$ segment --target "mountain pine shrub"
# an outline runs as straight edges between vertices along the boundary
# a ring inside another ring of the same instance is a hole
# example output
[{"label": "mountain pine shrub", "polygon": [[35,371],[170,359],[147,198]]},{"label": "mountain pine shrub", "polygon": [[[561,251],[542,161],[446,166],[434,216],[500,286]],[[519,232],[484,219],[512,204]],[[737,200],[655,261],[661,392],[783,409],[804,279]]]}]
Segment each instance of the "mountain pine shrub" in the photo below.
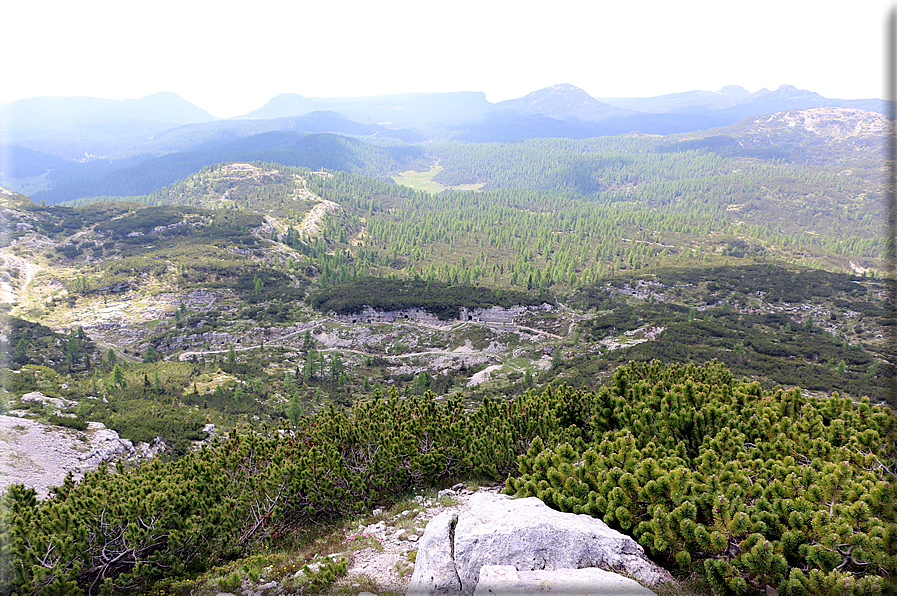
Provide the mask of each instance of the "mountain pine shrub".
[{"label": "mountain pine shrub", "polygon": [[617,371],[612,387],[578,395],[578,407],[588,418],[588,441],[573,441],[550,447],[537,438],[519,462],[519,476],[508,478],[506,493],[537,497],[558,510],[592,515],[636,538],[649,553],[685,569],[703,571],[719,594],[754,594],[770,586],[783,594],[879,594],[894,590],[886,585],[897,564],[897,529],[894,509],[897,417],[883,407],[871,406],[865,398],[857,404],[836,395],[820,399],[804,397],[799,389],[763,391],[757,383],[733,379],[718,362],[702,366],[662,366],[655,364],[625,366]]},{"label": "mountain pine shrub", "polygon": [[769,585],[784,594],[882,594],[888,591],[897,553],[894,506],[895,416],[886,409],[840,398],[808,399],[797,389],[764,391],[755,383],[736,379],[720,364],[663,366],[654,363],[621,367],[610,385],[594,392],[554,386],[501,402],[488,400],[471,413],[457,397],[438,404],[431,394],[401,398],[394,393],[358,402],[350,409],[332,407],[312,417],[301,416],[275,433],[232,435],[176,461],[151,461],[131,470],[99,468],[76,483],[70,477],[45,501],[38,501],[33,490],[10,486],[0,502],[0,594],[91,594],[151,591],[156,582],[189,577],[282,540],[291,531],[383,506],[414,490],[445,486],[463,478],[507,479],[506,492],[539,497],[555,509],[596,516],[636,538],[651,554],[683,569],[704,573],[720,594],[757,593]]}]

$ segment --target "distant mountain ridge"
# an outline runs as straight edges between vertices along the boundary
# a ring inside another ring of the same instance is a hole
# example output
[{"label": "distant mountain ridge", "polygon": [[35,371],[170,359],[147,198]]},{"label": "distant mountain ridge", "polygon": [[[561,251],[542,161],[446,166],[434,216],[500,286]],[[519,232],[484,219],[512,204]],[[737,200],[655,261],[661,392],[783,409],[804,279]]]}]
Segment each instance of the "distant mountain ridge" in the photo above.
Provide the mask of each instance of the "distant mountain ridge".
[{"label": "distant mountain ridge", "polygon": [[854,108],[883,113],[887,103],[877,98],[848,100],[826,98],[812,91],[801,90],[792,85],[782,85],[773,91],[764,88],[752,93],[743,87],[736,85],[725,86],[716,92],[698,90],[644,98],[614,97],[602,97],[597,99],[615,107],[648,113],[704,113],[711,111],[723,117],[739,119],[753,115],[816,107],[833,107]]},{"label": "distant mountain ridge", "polygon": [[[276,96],[260,108],[242,116],[223,121],[172,93],[158,93],[141,99],[109,100],[81,97],[42,97],[20,100],[0,106],[0,121],[6,142],[72,159],[143,153],[154,155],[228,137],[237,137],[275,130],[300,130],[306,132],[332,132],[364,136],[390,136],[409,142],[437,139],[495,140],[555,136],[578,138],[629,133],[668,134],[724,126],[754,115],[818,107],[856,108],[884,113],[886,104],[880,99],[843,100],[825,98],[816,93],[785,84],[773,91],[762,89],[753,93],[735,84],[716,91],[692,91],[647,98],[596,98],[572,84],[564,83],[537,90],[520,98],[490,103],[482,92],[414,93],[358,98],[307,98],[292,92]],[[173,137],[181,137],[177,147],[168,145]],[[264,126],[250,122],[281,120]],[[185,137],[196,134],[196,143]]]},{"label": "distant mountain ridge", "polygon": [[273,98],[262,107],[247,114],[233,118],[232,120],[286,118],[300,116],[316,111],[332,111],[337,112],[350,119],[356,119],[373,123],[388,123],[402,126],[410,123],[418,125],[432,119],[440,120],[447,116],[452,117],[490,108],[493,104],[489,103],[483,92],[452,92],[448,93],[411,93],[392,95],[356,98],[307,98],[294,93],[283,94]]},{"label": "distant mountain ridge", "polygon": [[[210,114],[172,93],[159,93],[136,100],[109,100],[90,98],[31,98],[0,106],[0,124],[6,145],[0,148],[9,159],[1,160],[0,182],[14,190],[31,194],[56,187],[91,180],[172,153],[208,151],[212,145],[238,144],[255,135],[278,132],[301,133],[332,133],[365,139],[375,144],[442,142],[514,142],[537,138],[565,138],[580,139],[636,133],[660,135],[705,131],[732,125],[748,117],[811,108],[861,109],[884,114],[886,105],[882,100],[830,100],[816,93],[785,84],[772,92],[764,88],[754,93],[734,84],[715,92],[693,91],[649,98],[595,98],[579,87],[563,82],[517,98],[490,104],[483,92],[413,93],[357,98],[307,98],[294,93],[278,95],[257,110],[240,117],[225,120],[213,118]],[[278,149],[270,144],[283,137],[265,136],[265,156],[275,155]],[[293,142],[280,149],[293,154]],[[183,175],[179,167],[171,172]]]},{"label": "distant mountain ridge", "polygon": [[15,136],[56,130],[65,127],[109,126],[118,123],[157,123],[166,127],[217,120],[207,112],[173,93],[161,92],[139,99],[113,100],[84,97],[39,97],[19,100],[0,106],[0,121],[8,124],[8,132]]},{"label": "distant mountain ridge", "polygon": [[2,131],[4,140],[35,150],[49,153],[73,160],[109,155],[150,139],[159,132],[181,125],[211,122],[217,120],[207,112],[173,93],[162,92],[139,99],[113,100],[84,97],[40,97],[18,100],[0,107],[0,122],[5,127]]}]

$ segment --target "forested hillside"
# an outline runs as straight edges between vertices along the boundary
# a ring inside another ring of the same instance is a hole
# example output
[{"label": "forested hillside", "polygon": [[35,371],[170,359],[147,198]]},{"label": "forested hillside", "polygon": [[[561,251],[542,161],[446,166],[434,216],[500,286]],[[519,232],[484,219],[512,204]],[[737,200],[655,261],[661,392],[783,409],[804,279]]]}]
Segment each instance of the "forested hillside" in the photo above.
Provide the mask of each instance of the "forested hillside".
[{"label": "forested hillside", "polygon": [[[508,492],[537,495],[556,508],[599,516],[638,539],[654,557],[681,575],[698,572],[721,594],[760,593],[769,586],[787,594],[888,593],[895,555],[893,510],[881,504],[891,496],[895,458],[892,287],[882,262],[879,118],[863,113],[801,111],[762,118],[706,133],[663,137],[641,135],[478,144],[373,142],[327,134],[266,133],[112,172],[102,188],[119,196],[90,196],[88,180],[69,205],[42,205],[8,191],[0,192],[0,289],[4,361],[0,407],[40,422],[85,432],[98,421],[128,440],[163,446],[150,464],[123,463],[63,484],[46,502],[20,487],[8,489],[2,516],[3,593],[139,592],[184,594],[237,572],[236,564],[285,547],[305,532],[399,498],[409,490],[483,478],[503,480]],[[105,514],[96,499],[118,503]]]}]

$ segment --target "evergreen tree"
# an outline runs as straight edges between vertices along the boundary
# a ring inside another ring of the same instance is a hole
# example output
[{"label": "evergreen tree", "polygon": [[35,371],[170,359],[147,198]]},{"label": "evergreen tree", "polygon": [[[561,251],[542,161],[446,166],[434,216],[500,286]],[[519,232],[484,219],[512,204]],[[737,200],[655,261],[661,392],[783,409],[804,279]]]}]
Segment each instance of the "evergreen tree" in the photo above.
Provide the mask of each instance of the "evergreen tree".
[{"label": "evergreen tree", "polygon": [[303,408],[299,399],[298,395],[294,394],[286,411],[287,416],[295,428],[299,425],[299,422],[304,413]]},{"label": "evergreen tree", "polygon": [[112,380],[113,384],[119,386],[120,388],[124,388],[125,384],[124,372],[119,364],[115,364],[112,373]]},{"label": "evergreen tree", "polygon": [[142,359],[144,363],[151,363],[156,362],[160,360],[160,356],[154,346],[150,345],[145,351]]}]

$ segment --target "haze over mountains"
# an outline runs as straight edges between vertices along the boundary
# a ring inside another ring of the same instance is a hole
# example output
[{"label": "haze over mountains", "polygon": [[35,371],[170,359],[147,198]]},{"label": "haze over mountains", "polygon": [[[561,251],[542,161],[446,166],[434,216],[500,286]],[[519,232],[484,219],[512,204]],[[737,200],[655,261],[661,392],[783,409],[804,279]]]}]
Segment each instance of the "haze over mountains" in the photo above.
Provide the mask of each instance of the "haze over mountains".
[{"label": "haze over mountains", "polygon": [[[172,181],[201,167],[226,159],[265,160],[310,141],[300,138],[315,133],[332,133],[359,138],[377,145],[415,144],[431,141],[512,142],[535,138],[588,138],[637,132],[662,135],[705,130],[730,125],[749,116],[816,107],[854,108],[883,113],[886,103],[878,99],[834,100],[788,85],[752,93],[739,86],[728,86],[716,92],[693,91],[648,98],[595,98],[571,84],[558,84],[512,100],[490,103],[483,92],[415,93],[359,98],[307,98],[291,93],[279,95],[258,109],[237,118],[219,119],[172,93],[159,93],[140,99],[117,101],[82,97],[25,99],[0,106],[0,185],[53,203],[92,195],[85,182],[106,177],[154,159],[169,160],[152,168],[157,174],[170,164]],[[140,185],[128,187],[128,192],[148,192],[153,189]],[[109,194],[124,192],[121,186],[107,185]],[[118,173],[118,178],[141,178],[137,175]],[[319,165],[333,167],[326,159]]]}]

